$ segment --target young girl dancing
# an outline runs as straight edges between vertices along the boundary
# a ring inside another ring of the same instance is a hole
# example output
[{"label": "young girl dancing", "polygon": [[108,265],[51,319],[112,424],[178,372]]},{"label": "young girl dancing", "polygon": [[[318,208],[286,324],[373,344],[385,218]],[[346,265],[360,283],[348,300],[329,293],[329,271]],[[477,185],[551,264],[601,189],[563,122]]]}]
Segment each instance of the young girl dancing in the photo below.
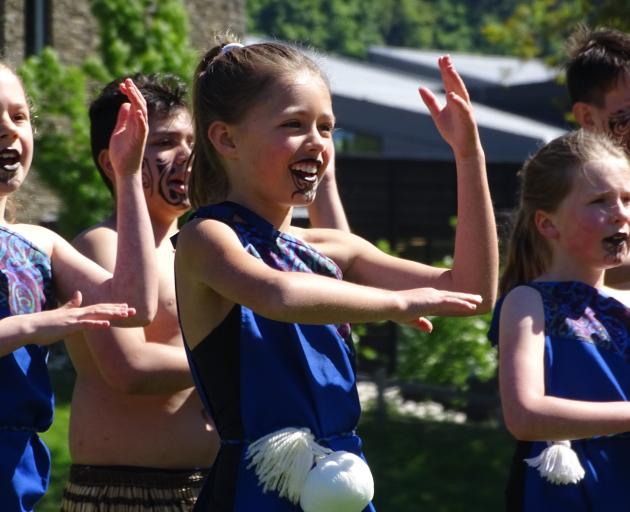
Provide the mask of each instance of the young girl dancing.
[{"label": "young girl dancing", "polygon": [[[58,235],[40,226],[8,223],[7,204],[12,193],[19,189],[29,170],[33,153],[33,137],[28,104],[22,84],[14,72],[0,63],[0,405],[0,509],[9,512],[31,511],[47,488],[50,468],[50,454],[38,435],[51,425],[53,413],[53,397],[46,366],[48,352],[47,345],[79,329],[108,327],[112,321],[119,325],[142,325],[152,317],[156,306],[157,284],[155,280],[154,245],[140,179],[140,167],[147,131],[145,101],[130,80],[121,87],[132,102],[121,109],[112,142],[115,155],[112,163],[117,174],[118,224],[122,237],[119,241],[116,268],[113,276],[80,254]],[[56,298],[66,304],[56,308]]]},{"label": "young girl dancing", "polygon": [[507,489],[507,511],[627,511],[630,503],[630,439],[627,433],[630,429],[630,374],[628,366],[630,359],[630,292],[604,287],[604,271],[619,264],[627,256],[630,213],[630,162],[622,149],[603,136],[577,131],[556,139],[538,151],[521,169],[522,187],[517,215],[509,243],[505,268],[500,288],[506,298],[496,310],[491,338],[499,339],[500,365],[500,386],[505,422],[511,433],[519,440]]},{"label": "young girl dancing", "polygon": [[193,94],[193,108],[196,144],[193,150],[190,196],[198,211],[179,233],[175,263],[179,314],[199,392],[205,400],[222,439],[222,446],[195,510],[256,512],[335,511],[373,510],[371,476],[361,456],[361,442],[355,433],[360,411],[355,382],[354,355],[348,322],[392,320],[430,330],[430,323],[420,315],[468,315],[487,310],[493,305],[497,268],[495,230],[485,173],[484,158],[466,89],[447,56],[439,60],[448,103],[443,108],[426,88],[420,92],[444,138],[454,149],[458,173],[459,202],[454,269],[446,270],[388,256],[360,237],[336,230],[295,228],[290,225],[293,206],[310,204],[333,151],[334,117],[328,83],[315,63],[295,48],[275,42],[244,46],[233,43],[210,49],[196,70]]}]

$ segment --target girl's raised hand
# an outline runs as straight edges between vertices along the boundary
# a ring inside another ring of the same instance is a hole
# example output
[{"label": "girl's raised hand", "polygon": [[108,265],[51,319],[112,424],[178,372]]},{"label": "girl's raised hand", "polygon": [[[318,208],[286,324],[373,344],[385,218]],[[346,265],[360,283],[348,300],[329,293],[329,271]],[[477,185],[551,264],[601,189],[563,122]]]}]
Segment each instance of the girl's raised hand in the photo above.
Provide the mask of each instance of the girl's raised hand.
[{"label": "girl's raised hand", "polygon": [[135,315],[135,309],[130,307],[126,304],[116,304],[104,303],[81,307],[82,295],[80,291],[75,291],[73,296],[68,302],[56,309],[24,315],[20,315],[20,319],[28,323],[30,334],[30,342],[42,345],[58,341],[68,335],[81,330],[90,329],[106,328],[110,326],[112,321],[126,318]]},{"label": "girl's raised hand", "polygon": [[426,332],[432,332],[432,323],[422,315],[451,316],[469,315],[475,311],[483,299],[480,295],[429,288],[420,288],[396,292],[402,305],[400,317],[391,319],[394,321],[411,325]]},{"label": "girl's raised hand", "polygon": [[452,147],[456,157],[464,158],[478,154],[481,148],[476,124],[473,114],[470,98],[464,83],[454,67],[450,56],[446,55],[439,58],[438,63],[444,87],[446,99],[446,106],[440,106],[434,94],[428,89],[424,87],[419,88],[420,94],[431,115],[436,126],[443,139]]},{"label": "girl's raised hand", "polygon": [[120,176],[133,174],[140,171],[148,132],[148,118],[146,100],[130,78],[120,83],[120,91],[126,95],[130,102],[122,104],[119,110],[116,125],[111,135],[109,147],[110,158],[115,172]]}]

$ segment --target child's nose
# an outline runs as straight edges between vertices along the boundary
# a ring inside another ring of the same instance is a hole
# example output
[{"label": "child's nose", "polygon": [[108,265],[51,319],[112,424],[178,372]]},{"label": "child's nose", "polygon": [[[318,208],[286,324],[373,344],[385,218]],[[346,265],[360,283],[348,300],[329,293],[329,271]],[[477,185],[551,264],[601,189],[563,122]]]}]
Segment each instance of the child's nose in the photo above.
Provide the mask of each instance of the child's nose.
[{"label": "child's nose", "polygon": [[8,139],[12,139],[16,137],[17,131],[15,123],[9,118],[2,118],[0,121],[0,137],[4,140]]},{"label": "child's nose", "polygon": [[615,222],[622,223],[630,223],[630,203],[623,201],[619,201],[613,213]]},{"label": "child's nose", "polygon": [[324,149],[325,145],[324,139],[318,129],[313,129],[311,132],[307,141],[307,143],[312,150],[315,151],[320,152]]}]

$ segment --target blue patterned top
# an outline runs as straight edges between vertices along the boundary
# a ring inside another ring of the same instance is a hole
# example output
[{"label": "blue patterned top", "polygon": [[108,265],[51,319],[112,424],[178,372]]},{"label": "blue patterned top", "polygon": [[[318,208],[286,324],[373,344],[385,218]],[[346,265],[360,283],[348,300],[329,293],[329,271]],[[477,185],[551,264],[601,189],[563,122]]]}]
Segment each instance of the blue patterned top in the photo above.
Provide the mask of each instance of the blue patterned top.
[{"label": "blue patterned top", "polygon": [[[597,289],[582,282],[569,281],[565,282],[532,282],[525,284],[539,292],[543,302],[545,326],[544,379],[546,395],[584,401],[627,401],[630,394],[630,309],[616,299]],[[630,436],[622,434],[614,436],[602,436],[570,441],[586,472],[585,478],[577,484],[557,485],[541,478],[537,470],[527,466],[523,459],[538,456],[546,446],[545,442],[518,442],[508,485],[508,508],[517,512],[521,510],[541,512],[566,510],[577,511],[628,511],[630,501]],[[498,338],[498,326],[501,308],[501,302],[496,307],[489,338],[496,342]]]},{"label": "blue patterned top", "polygon": [[[54,405],[52,390],[47,369],[48,348],[35,345],[25,345],[0,358],[0,494],[1,510],[8,512],[30,512],[47,489],[50,472],[50,454],[36,433],[47,430],[52,422]],[[51,264],[49,257],[19,234],[0,226],[0,318],[37,312],[53,308],[55,304],[52,285]]]},{"label": "blue patterned top", "polygon": [[[222,441],[222,445],[194,511],[232,512],[300,512],[300,508],[272,492],[264,493],[244,456],[248,443],[270,433],[287,427],[308,428],[319,442],[335,450],[346,450],[361,456],[361,441],[355,432],[360,412],[349,324],[323,325],[282,322],[264,317],[243,305],[236,304],[221,324],[210,333],[190,353],[191,367],[198,391],[213,418]],[[199,209],[194,217],[218,219],[232,228],[247,252],[278,271],[315,273],[339,279],[342,272],[333,261],[302,241],[277,230],[264,219],[240,205],[228,202]],[[371,503],[364,511],[374,511]]]},{"label": "blue patterned top", "polygon": [[[0,409],[0,428],[5,427],[31,429],[35,431],[44,431],[51,425],[53,405],[46,363],[48,353],[47,348],[34,345],[29,345],[19,348],[10,354],[0,358],[0,401],[3,405]],[[48,256],[20,235],[0,226],[0,318],[16,315],[38,312],[55,306],[52,285],[51,263]]]}]

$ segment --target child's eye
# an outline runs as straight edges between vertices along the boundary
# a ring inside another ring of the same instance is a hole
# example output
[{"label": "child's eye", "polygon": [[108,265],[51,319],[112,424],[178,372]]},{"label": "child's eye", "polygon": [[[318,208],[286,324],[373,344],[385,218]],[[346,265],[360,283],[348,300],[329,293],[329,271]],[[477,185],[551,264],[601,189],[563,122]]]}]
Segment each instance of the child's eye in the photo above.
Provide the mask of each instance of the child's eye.
[{"label": "child's eye", "polygon": [[17,121],[28,121],[29,117],[28,114],[21,112],[17,112],[13,117],[14,120]]},{"label": "child's eye", "polygon": [[320,125],[320,129],[322,132],[329,133],[333,133],[335,129],[334,125],[325,123],[327,124],[324,124]]},{"label": "child's eye", "polygon": [[301,125],[299,121],[295,120],[290,120],[292,121],[287,121],[282,124],[283,127],[294,128],[299,128]]}]

